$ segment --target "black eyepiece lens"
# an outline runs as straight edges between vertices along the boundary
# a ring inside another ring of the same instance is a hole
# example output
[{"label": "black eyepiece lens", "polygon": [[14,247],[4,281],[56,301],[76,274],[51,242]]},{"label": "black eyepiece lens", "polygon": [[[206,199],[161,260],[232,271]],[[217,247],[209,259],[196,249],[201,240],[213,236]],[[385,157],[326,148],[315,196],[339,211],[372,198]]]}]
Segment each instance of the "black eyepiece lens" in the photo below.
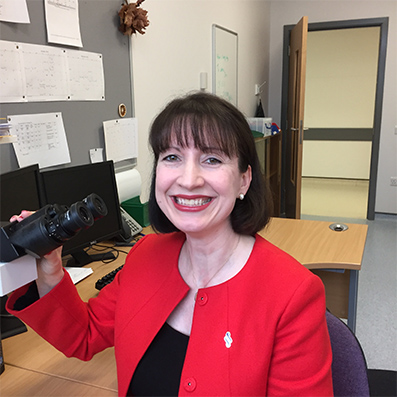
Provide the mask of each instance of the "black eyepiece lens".
[{"label": "black eyepiece lens", "polygon": [[83,200],[83,201],[87,206],[91,212],[95,220],[99,219],[107,215],[108,211],[105,203],[101,197],[94,193],[92,193]]}]

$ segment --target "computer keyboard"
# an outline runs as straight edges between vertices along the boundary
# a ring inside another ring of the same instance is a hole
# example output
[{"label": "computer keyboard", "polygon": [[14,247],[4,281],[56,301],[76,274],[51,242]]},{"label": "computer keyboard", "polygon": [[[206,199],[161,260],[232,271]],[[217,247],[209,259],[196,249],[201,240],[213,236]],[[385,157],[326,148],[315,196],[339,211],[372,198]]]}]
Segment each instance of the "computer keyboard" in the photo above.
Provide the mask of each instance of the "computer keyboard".
[{"label": "computer keyboard", "polygon": [[95,288],[98,290],[100,290],[107,285],[113,281],[116,275],[123,267],[123,265],[121,265],[121,266],[113,270],[101,278],[96,281]]}]

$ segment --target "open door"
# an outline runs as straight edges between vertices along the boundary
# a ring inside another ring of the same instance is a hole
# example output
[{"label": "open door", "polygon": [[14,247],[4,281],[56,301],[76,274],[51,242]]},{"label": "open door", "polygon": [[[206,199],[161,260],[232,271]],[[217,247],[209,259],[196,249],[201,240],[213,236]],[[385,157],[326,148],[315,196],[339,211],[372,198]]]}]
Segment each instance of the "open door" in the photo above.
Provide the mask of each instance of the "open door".
[{"label": "open door", "polygon": [[289,63],[288,98],[287,127],[285,136],[286,142],[286,164],[285,187],[285,213],[287,218],[294,218],[299,219],[301,215],[301,188],[304,121],[305,88],[306,66],[307,39],[308,29],[308,17],[304,16],[292,30],[290,40]]}]

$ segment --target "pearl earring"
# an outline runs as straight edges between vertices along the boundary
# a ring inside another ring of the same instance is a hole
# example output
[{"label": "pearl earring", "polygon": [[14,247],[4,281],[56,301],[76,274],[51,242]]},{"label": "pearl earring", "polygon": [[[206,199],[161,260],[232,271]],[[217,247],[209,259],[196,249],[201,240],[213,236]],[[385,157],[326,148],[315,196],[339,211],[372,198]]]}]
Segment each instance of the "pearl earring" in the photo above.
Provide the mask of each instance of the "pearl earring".
[{"label": "pearl earring", "polygon": [[240,193],[239,195],[239,199],[241,200],[245,199],[243,198],[245,197],[243,193]]}]

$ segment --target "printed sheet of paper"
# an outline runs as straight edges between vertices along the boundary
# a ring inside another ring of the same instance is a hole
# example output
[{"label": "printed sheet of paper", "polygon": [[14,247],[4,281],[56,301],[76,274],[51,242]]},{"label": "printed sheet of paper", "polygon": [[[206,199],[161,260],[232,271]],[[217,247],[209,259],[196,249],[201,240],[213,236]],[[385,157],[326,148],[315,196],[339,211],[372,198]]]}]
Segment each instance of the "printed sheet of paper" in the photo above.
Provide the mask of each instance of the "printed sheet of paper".
[{"label": "printed sheet of paper", "polygon": [[123,119],[118,119],[103,122],[104,134],[105,139],[106,157],[107,160],[112,160],[115,162],[135,158],[138,156],[138,139],[137,118],[125,118]]},{"label": "printed sheet of paper", "polygon": [[24,102],[67,101],[73,100],[88,101],[105,101],[105,84],[102,54],[69,49],[64,49],[56,47],[6,41],[0,40],[0,103]]},{"label": "printed sheet of paper", "polygon": [[26,0],[0,0],[0,21],[10,22],[17,23],[30,23],[30,20]]},{"label": "printed sheet of paper", "polygon": [[13,102],[22,102],[26,101],[26,83],[23,62],[22,52],[20,47],[17,43],[5,41],[0,41],[0,103]]},{"label": "printed sheet of paper", "polygon": [[64,268],[69,274],[71,278],[73,283],[76,284],[80,281],[92,274],[93,274],[93,272],[92,268],[86,268],[82,267],[78,268],[74,267],[64,267]]},{"label": "printed sheet of paper", "polygon": [[42,168],[68,163],[70,163],[70,155],[65,132],[61,113],[31,114],[8,116],[9,123],[12,123],[11,133],[17,137],[17,141],[13,143],[14,150],[20,167],[28,166],[37,163]]},{"label": "printed sheet of paper", "polygon": [[23,58],[22,62],[24,67],[24,72],[26,84],[26,99],[28,102],[33,101],[46,101],[67,100],[69,92],[65,51],[55,47],[43,46],[21,43],[19,45]]},{"label": "printed sheet of paper", "polygon": [[73,50],[67,50],[67,60],[69,77],[70,97],[71,100],[105,100],[105,89],[104,74],[102,54]]},{"label": "printed sheet of paper", "polygon": [[44,0],[48,42],[79,47],[83,47],[80,32],[79,9],[78,0]]}]

